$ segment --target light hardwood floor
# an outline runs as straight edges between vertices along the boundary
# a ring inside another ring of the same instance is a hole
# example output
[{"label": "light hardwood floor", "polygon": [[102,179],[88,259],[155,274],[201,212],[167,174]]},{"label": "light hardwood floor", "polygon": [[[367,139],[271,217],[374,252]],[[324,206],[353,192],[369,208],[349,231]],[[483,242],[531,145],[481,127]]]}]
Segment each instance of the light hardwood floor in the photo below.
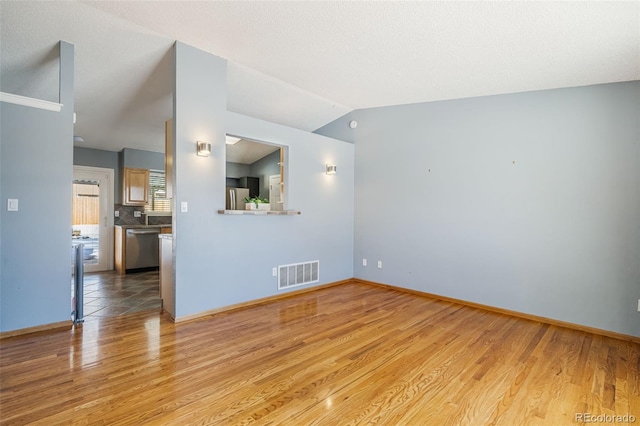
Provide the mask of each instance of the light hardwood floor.
[{"label": "light hardwood floor", "polygon": [[263,305],[177,325],[156,313],[101,319],[77,329],[4,339],[0,344],[0,416],[2,424],[107,424],[111,425],[176,424],[354,425],[359,424],[412,425],[576,425],[576,414],[634,416],[640,424],[640,344],[544,324],[377,287],[354,283],[328,288]]}]

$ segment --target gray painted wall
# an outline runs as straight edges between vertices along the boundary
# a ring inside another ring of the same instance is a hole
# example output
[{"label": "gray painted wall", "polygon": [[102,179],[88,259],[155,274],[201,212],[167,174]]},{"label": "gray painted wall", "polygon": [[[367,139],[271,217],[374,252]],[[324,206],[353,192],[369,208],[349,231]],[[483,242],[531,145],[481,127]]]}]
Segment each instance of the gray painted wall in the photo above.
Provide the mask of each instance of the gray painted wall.
[{"label": "gray painted wall", "polygon": [[[176,212],[174,222],[176,282],[176,316],[181,317],[277,294],[277,281],[271,274],[272,266],[319,259],[321,284],[353,277],[353,145],[321,136],[243,116],[226,111],[226,61],[181,43],[176,43],[175,125],[176,157],[176,206],[186,200],[189,204],[189,213]],[[225,133],[289,146],[289,207],[303,211],[300,216],[235,216],[218,214],[216,210],[224,208],[225,162]],[[205,158],[195,156],[195,140],[204,140],[212,143],[212,156]],[[339,175],[331,176],[324,175],[324,164],[330,161],[345,165]]]},{"label": "gray painted wall", "polygon": [[126,148],[121,152],[123,153],[122,158],[123,163],[120,165],[123,167],[148,169],[164,171],[165,167],[164,160],[164,154],[155,152]]},{"label": "gray painted wall", "polygon": [[150,169],[163,171],[165,167],[164,162],[164,154],[155,152],[126,148],[119,152],[110,151],[79,147],[73,147],[73,164],[76,165],[97,167],[110,168],[114,170],[114,199],[117,204],[122,203],[122,168],[125,167]]},{"label": "gray painted wall", "polygon": [[248,176],[258,177],[260,181],[260,196],[269,199],[269,177],[272,175],[279,175],[280,171],[279,160],[280,162],[280,151],[278,150],[259,160],[252,164],[250,170],[250,175]]},{"label": "gray painted wall", "polygon": [[352,129],[349,125],[350,121],[355,120],[359,125],[357,114],[358,110],[346,114],[343,116],[338,118],[313,132],[315,133],[325,135],[350,143],[354,143],[357,129]]},{"label": "gray painted wall", "polygon": [[[71,195],[73,145],[74,77],[74,46],[68,43],[60,42],[60,101],[63,105],[61,112],[54,112],[0,102],[1,137],[0,154],[0,192],[3,207],[0,211],[0,238],[2,242],[0,278],[0,331],[8,331],[70,320],[71,304]],[[19,202],[19,212],[6,212],[7,198],[17,198]]]},{"label": "gray painted wall", "polygon": [[[174,48],[175,81],[174,94],[174,174],[174,197],[175,205],[173,221],[176,299],[176,318],[210,309],[216,301],[216,290],[224,289],[223,282],[216,279],[220,265],[216,248],[226,245],[215,222],[216,209],[224,208],[224,203],[215,202],[224,195],[225,180],[224,173],[224,118],[226,107],[226,61],[177,41]],[[196,140],[212,143],[211,157],[196,156]],[[184,213],[179,210],[182,202],[188,203],[188,212]]]},{"label": "gray painted wall", "polygon": [[243,177],[250,176],[251,169],[250,165],[236,163],[230,162],[226,162],[226,176],[232,178],[239,178]]},{"label": "gray painted wall", "polygon": [[108,168],[118,170],[118,152],[79,147],[73,147],[73,164],[75,165]]},{"label": "gray painted wall", "polygon": [[79,147],[73,147],[73,165],[107,168],[114,170],[114,202],[119,203],[121,202],[122,190],[121,176],[119,163],[120,161],[120,156],[118,152]]},{"label": "gray painted wall", "polygon": [[279,174],[279,165],[278,165],[280,157],[279,150],[249,165],[227,162],[226,165],[226,176],[230,178],[239,178],[248,176],[260,178],[260,196],[267,198],[269,197],[269,176]]},{"label": "gray painted wall", "polygon": [[[356,111],[359,125],[355,132],[356,162],[355,269],[356,277],[631,335],[640,336],[640,314],[637,310],[640,286],[640,82],[632,82],[391,107]],[[361,267],[361,258],[369,258],[369,267]],[[374,267],[377,260],[383,260],[383,270]]]}]

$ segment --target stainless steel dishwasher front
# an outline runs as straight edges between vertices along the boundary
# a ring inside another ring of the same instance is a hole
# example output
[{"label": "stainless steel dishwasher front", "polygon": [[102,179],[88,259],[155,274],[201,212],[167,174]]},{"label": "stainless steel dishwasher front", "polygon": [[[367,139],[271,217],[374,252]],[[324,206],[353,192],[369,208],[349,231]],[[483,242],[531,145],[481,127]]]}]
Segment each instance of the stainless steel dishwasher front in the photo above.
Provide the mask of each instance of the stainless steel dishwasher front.
[{"label": "stainless steel dishwasher front", "polygon": [[157,228],[147,229],[134,228],[126,230],[125,264],[127,270],[131,269],[157,267],[159,266],[159,246],[158,235],[161,230]]}]

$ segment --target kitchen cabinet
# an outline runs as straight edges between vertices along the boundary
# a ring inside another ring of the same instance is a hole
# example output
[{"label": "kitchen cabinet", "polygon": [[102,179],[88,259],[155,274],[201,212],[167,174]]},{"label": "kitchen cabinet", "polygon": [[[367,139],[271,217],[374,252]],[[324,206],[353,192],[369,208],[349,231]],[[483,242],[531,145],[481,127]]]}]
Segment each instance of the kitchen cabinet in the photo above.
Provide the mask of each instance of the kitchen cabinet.
[{"label": "kitchen cabinet", "polygon": [[[149,256],[155,249],[156,262],[151,265],[147,264],[139,267],[157,267],[159,263],[159,258],[157,250],[158,246],[157,235],[166,235],[171,236],[172,230],[172,225],[133,226],[122,226],[116,225],[114,239],[114,264],[116,272],[122,275],[126,274],[128,270],[137,269],[136,265],[131,262],[132,253],[128,253],[127,245],[131,241],[127,239],[127,230],[145,231],[149,231],[149,236],[140,236],[147,239],[151,237],[155,238],[153,243],[156,247],[144,248],[138,244],[134,244],[129,250],[133,249],[140,252],[137,256]],[[155,230],[155,233],[151,232]]]},{"label": "kitchen cabinet", "polygon": [[149,174],[149,169],[127,168],[125,167],[123,171],[123,205],[136,206],[145,206],[148,202]]}]

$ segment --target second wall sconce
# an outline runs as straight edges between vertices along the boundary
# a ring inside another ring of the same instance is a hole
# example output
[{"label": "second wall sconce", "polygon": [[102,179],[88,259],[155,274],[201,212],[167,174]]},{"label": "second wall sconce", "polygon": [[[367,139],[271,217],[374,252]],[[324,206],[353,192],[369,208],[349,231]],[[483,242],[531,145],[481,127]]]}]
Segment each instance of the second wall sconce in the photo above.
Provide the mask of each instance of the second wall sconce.
[{"label": "second wall sconce", "polygon": [[211,144],[206,142],[201,141],[197,141],[197,155],[199,156],[208,157],[211,153]]},{"label": "second wall sconce", "polygon": [[337,169],[336,165],[332,164],[326,164],[326,174],[328,175],[332,175],[336,174]]}]

